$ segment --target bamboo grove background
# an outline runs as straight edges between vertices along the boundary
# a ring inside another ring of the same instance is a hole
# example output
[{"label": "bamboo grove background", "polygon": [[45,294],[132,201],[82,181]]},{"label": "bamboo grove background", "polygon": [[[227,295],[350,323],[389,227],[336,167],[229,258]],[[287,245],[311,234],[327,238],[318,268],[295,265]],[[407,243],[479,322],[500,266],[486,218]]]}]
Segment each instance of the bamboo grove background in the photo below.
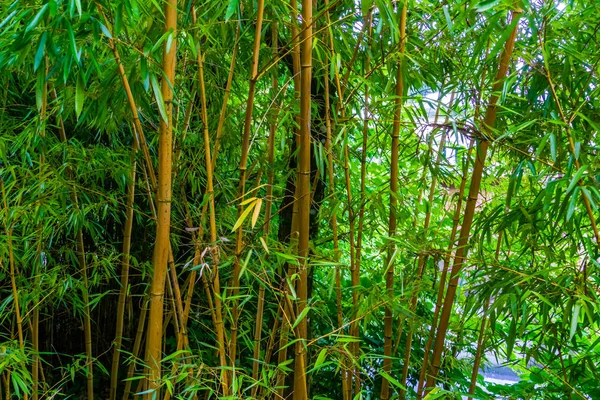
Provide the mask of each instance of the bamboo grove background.
[{"label": "bamboo grove background", "polygon": [[[198,398],[341,399],[444,398],[599,399],[599,231],[599,5],[594,2],[543,0],[427,1],[355,0],[226,0],[17,0],[0,3],[0,222],[0,388],[3,399],[98,398]],[[521,375],[519,383],[507,386],[486,382],[478,371],[497,355]]]}]

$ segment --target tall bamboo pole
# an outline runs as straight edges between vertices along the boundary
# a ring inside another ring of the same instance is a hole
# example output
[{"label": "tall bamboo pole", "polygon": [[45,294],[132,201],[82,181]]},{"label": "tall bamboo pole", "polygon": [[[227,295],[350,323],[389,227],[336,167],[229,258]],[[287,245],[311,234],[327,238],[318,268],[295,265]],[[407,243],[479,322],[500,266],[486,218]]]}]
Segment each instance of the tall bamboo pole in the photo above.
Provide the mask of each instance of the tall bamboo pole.
[{"label": "tall bamboo pole", "polygon": [[[12,238],[12,225],[8,225],[8,220],[9,212],[6,192],[3,178],[0,180],[0,188],[3,197],[4,213],[4,228],[6,232],[7,240],[7,245],[9,256],[9,271],[15,311],[15,317],[17,325],[17,331],[23,366],[25,369],[25,347],[23,329],[23,321],[21,311],[21,306],[19,300],[19,293],[16,282],[16,269]],[[11,398],[7,386],[7,398]],[[28,394],[24,392],[24,399],[27,400]],[[2,260],[0,257],[0,268],[4,269],[2,265]]]},{"label": "tall bamboo pole", "polygon": [[[300,72],[301,72],[299,129],[299,142],[297,179],[298,195],[298,249],[299,267],[298,271],[296,315],[301,316],[307,304],[308,289],[307,284],[307,271],[309,251],[310,207],[310,178],[311,134],[310,130],[311,116],[312,47],[313,15],[312,0],[302,0],[302,22]],[[295,351],[294,386],[293,400],[304,400],[308,398],[306,373],[307,347],[307,315],[298,324]]]},{"label": "tall bamboo pole", "polygon": [[[366,200],[367,164],[367,152],[368,144],[369,124],[371,120],[369,106],[369,85],[365,82],[364,97],[364,114],[362,138],[362,147],[360,177],[360,195],[358,217],[358,226],[356,238],[355,254],[355,267],[357,276],[360,278],[360,273],[362,249]],[[355,366],[353,369],[354,390],[357,395],[361,392],[360,365],[356,365],[359,361],[360,351],[360,340],[354,343],[353,355],[355,358]],[[354,306],[356,313],[353,319],[350,330],[351,335],[357,338],[359,337],[358,310],[358,306],[356,296],[353,296]],[[366,20],[369,26],[368,31],[368,46],[370,47],[372,43],[372,25],[371,21],[372,9],[370,9]],[[370,59],[368,51],[367,53],[364,66],[365,71],[370,69]]]},{"label": "tall bamboo pole", "polygon": [[120,352],[122,344],[125,306],[128,292],[129,280],[130,255],[132,231],[134,215],[135,184],[136,178],[136,161],[135,159],[138,147],[137,142],[137,137],[134,133],[133,147],[130,158],[132,163],[130,181],[127,187],[127,202],[126,215],[122,247],[121,272],[121,284],[117,306],[116,326],[111,372],[110,400],[116,400],[118,377]]},{"label": "tall bamboo pole", "polygon": [[[400,13],[400,56],[397,64],[394,115],[391,151],[390,194],[390,210],[388,236],[391,238],[396,235],[397,219],[396,213],[398,185],[399,151],[399,141],[404,88],[403,65],[403,58],[405,49],[406,33],[406,23],[407,7],[406,2],[402,6]],[[391,371],[392,363],[392,327],[393,319],[392,308],[387,304],[385,310],[384,333],[384,350],[383,371],[389,375]],[[394,292],[394,274],[393,257],[395,250],[395,246],[393,242],[388,243],[386,284],[386,289],[389,302],[393,298]],[[389,380],[382,376],[381,399],[386,400],[390,398]]]},{"label": "tall bamboo pole", "polygon": [[[279,349],[277,356],[279,365],[287,360],[289,332],[289,324],[283,322],[292,320],[293,310],[287,308],[289,303],[285,300],[290,293],[289,285],[285,282],[286,278],[293,276],[296,272],[297,267],[295,263],[289,263],[282,283],[284,287],[282,303],[282,313],[281,328],[278,345]],[[290,20],[292,41],[292,71],[294,86],[294,100],[300,103],[301,77],[299,36],[298,27],[298,9],[297,0],[290,0],[291,16]],[[296,181],[293,197],[292,206],[292,215],[290,241],[292,248],[297,248],[298,230],[298,182]],[[277,375],[276,384],[278,396],[282,397],[284,392],[285,370],[279,369]],[[299,134],[298,130],[295,126],[293,129],[292,154],[299,146]],[[299,126],[299,115],[295,119]]]},{"label": "tall bamboo pole", "polygon": [[[89,285],[88,280],[86,256],[83,237],[83,228],[79,227],[76,232],[77,246],[77,257],[81,275],[83,279],[83,296],[84,309],[83,322],[84,338],[86,353],[86,374],[87,396],[87,400],[93,400],[94,396],[93,377],[93,361],[91,323],[91,318],[89,304]],[[64,125],[64,121],[60,115],[58,121],[59,138],[66,146],[67,142],[66,131]],[[76,190],[71,187],[70,194],[71,199],[76,210],[80,210],[80,207]],[[66,173],[73,179],[74,172],[69,166]],[[55,101],[58,98],[55,89],[51,91]]]},{"label": "tall bamboo pole", "polygon": [[451,232],[447,251],[443,261],[443,268],[439,283],[435,309],[431,322],[430,330],[424,352],[424,356],[422,364],[417,392],[417,399],[422,398],[422,393],[424,388],[427,369],[429,365],[429,355],[435,334],[440,311],[442,307],[443,297],[445,290],[447,274],[450,263],[450,256],[453,248],[462,210],[462,203],[466,185],[469,161],[473,146],[472,139],[469,145],[466,159],[462,173],[461,181],[457,197],[457,202],[453,219],[453,224]]},{"label": "tall bamboo pole", "polygon": [[156,194],[157,210],[157,221],[156,236],[153,257],[153,275],[150,290],[150,301],[146,356],[146,362],[149,366],[149,389],[154,392],[146,394],[146,399],[151,400],[160,386],[164,291],[169,258],[172,184],[171,180],[172,164],[172,131],[173,93],[171,85],[174,85],[175,69],[177,14],[177,0],[166,0],[164,8],[165,21],[163,30],[172,34],[174,41],[166,41],[163,50],[163,60],[162,67],[164,75],[161,81],[161,91],[166,111],[166,120],[162,118],[160,122],[158,160],[158,189]]},{"label": "tall bamboo pole", "polygon": [[[211,155],[210,138],[208,126],[208,118],[206,94],[204,76],[204,62],[201,50],[199,47],[197,61],[198,67],[201,103],[201,116],[203,124],[203,134],[205,150],[205,157],[207,180],[206,194],[209,198],[209,224],[211,249],[211,253],[214,266],[213,273],[214,305],[216,322],[215,327],[217,338],[217,344],[219,351],[219,358],[221,366],[221,379],[223,394],[225,396],[230,394],[229,381],[227,371],[223,369],[227,366],[225,346],[225,334],[222,314],[221,293],[219,271],[219,254],[217,246],[217,236],[215,206],[214,198],[213,159]],[[196,18],[196,11],[195,6],[192,10],[193,21],[195,22]]]},{"label": "tall bamboo pole", "polygon": [[[326,138],[325,146],[327,154],[328,168],[329,196],[333,197],[336,193],[335,188],[334,169],[332,143],[332,132],[330,98],[329,79],[326,73],[324,77]],[[335,268],[336,311],[338,327],[343,329],[343,315],[341,285],[341,273],[339,264],[338,264],[340,256],[339,241],[337,225],[337,213],[332,213],[330,225],[332,230]],[[350,396],[348,394],[350,385],[349,378],[350,378],[349,371],[346,365],[342,365],[342,388],[343,400],[349,400]],[[328,72],[331,60],[327,57],[325,68]],[[342,356],[343,364],[346,358]]]},{"label": "tall bamboo pole", "polygon": [[[404,355],[404,360],[400,384],[404,387],[406,387],[410,362],[410,357],[412,349],[412,342],[414,331],[412,327],[414,320],[414,314],[418,300],[419,288],[422,279],[427,257],[423,254],[420,254],[418,259],[417,276],[418,281],[411,297],[410,306],[410,310],[413,314],[409,320],[409,328],[406,341]],[[424,234],[427,235],[431,219],[431,211],[437,183],[437,175],[434,174],[431,180],[428,197],[429,209],[427,210],[424,225]],[[439,168],[442,153],[444,148],[446,137],[446,133],[445,130],[442,134],[435,163],[436,168]],[[402,387],[399,394],[399,398],[402,399],[405,397],[405,391]],[[451,104],[453,99],[452,98],[450,102]]]},{"label": "tall bamboo pole", "polygon": [[[462,171],[457,200],[453,217],[453,224],[446,253],[443,258],[443,267],[438,286],[438,290],[434,314],[431,321],[428,339],[425,346],[424,353],[417,390],[417,400],[422,398],[426,380],[426,375],[429,365],[430,350],[433,343],[444,296],[451,255],[455,245],[455,241],[461,214],[463,200],[471,156],[473,148],[474,140],[470,139],[468,146],[468,150]],[[481,107],[481,102],[485,80],[487,73],[487,64],[485,64],[482,72],[474,114],[473,121],[478,125]],[[488,58],[490,41],[488,38],[484,60]]]},{"label": "tall bamboo pole", "polygon": [[[273,197],[274,169],[275,139],[278,122],[279,108],[275,108],[272,113],[269,126],[269,135],[267,145],[267,153],[268,173],[266,193],[265,212],[265,222],[263,230],[264,241],[268,240],[270,232],[270,222]],[[259,282],[259,290],[257,302],[257,309],[254,333],[254,341],[252,375],[253,381],[257,381],[259,373],[259,361],[261,346],[263,318],[265,297],[265,285]],[[274,19],[271,26],[272,56],[276,57],[278,53],[278,28],[277,23]],[[274,68],[271,75],[271,97],[274,102],[278,91],[278,76],[277,69]],[[253,385],[251,392],[251,397],[255,399],[259,386]]]},{"label": "tall bamboo pole", "polygon": [[[238,206],[238,220],[241,216],[243,211],[243,207],[242,203],[246,194],[245,191],[247,168],[247,163],[249,150],[253,108],[255,97],[255,90],[258,77],[258,68],[264,7],[264,0],[258,0],[255,32],[251,70],[242,141],[241,156],[239,168],[240,174],[237,196],[240,202]],[[239,292],[241,261],[241,257],[243,249],[243,229],[240,224],[236,232],[235,257],[232,281],[232,297],[234,298],[232,308],[232,317],[229,352],[229,356],[231,364],[231,368],[235,370],[237,355],[237,342],[239,311],[238,302],[235,298]]]},{"label": "tall bamboo pole", "polygon": [[457,288],[460,273],[462,269],[467,252],[467,248],[470,232],[480,188],[483,171],[489,143],[487,139],[490,135],[496,119],[498,97],[506,76],[511,58],[518,29],[518,20],[521,14],[521,9],[512,11],[512,20],[516,24],[506,43],[500,59],[500,65],[494,82],[492,95],[488,106],[483,124],[484,137],[480,138],[477,148],[475,165],[473,170],[470,188],[456,252],[445,299],[441,314],[433,351],[431,367],[426,386],[427,393],[434,387],[440,367],[442,354],[450,317]]}]

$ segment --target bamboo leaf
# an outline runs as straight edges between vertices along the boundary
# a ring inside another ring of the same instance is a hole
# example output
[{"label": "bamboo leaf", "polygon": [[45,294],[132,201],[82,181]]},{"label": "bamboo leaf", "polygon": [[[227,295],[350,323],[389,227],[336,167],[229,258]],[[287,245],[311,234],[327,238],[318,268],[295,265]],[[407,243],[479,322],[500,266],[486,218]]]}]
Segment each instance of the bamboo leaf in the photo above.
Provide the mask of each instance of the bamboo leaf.
[{"label": "bamboo leaf", "polygon": [[306,306],[297,317],[293,325],[292,324],[292,329],[295,329],[300,323],[307,315],[311,308],[311,307]]},{"label": "bamboo leaf", "polygon": [[569,340],[572,340],[576,332],[578,324],[578,319],[581,307],[581,303],[578,301],[574,306],[572,310],[571,322],[570,329]]},{"label": "bamboo leaf", "polygon": [[228,22],[231,17],[236,13],[238,8],[239,0],[230,0],[228,6],[226,10],[225,18],[225,22]]},{"label": "bamboo leaf", "polygon": [[49,6],[47,2],[38,12],[27,26],[25,29],[24,33],[28,33],[38,25],[41,19],[48,8]]},{"label": "bamboo leaf", "polygon": [[113,39],[113,37],[112,35],[106,26],[99,21],[97,21],[103,34],[109,38],[109,39]]},{"label": "bamboo leaf", "polygon": [[588,167],[588,165],[584,165],[579,168],[579,169],[575,174],[571,180],[571,181],[566,191],[566,194],[569,194],[578,183],[581,179]]},{"label": "bamboo leaf", "polygon": [[40,65],[43,59],[44,55],[45,46],[47,39],[47,32],[44,32],[41,36],[37,51],[35,56],[34,63],[34,72],[36,72]]},{"label": "bamboo leaf", "polygon": [[259,217],[261,209],[262,203],[262,199],[258,199],[254,208],[254,210],[252,218],[252,228],[254,228]]},{"label": "bamboo leaf", "polygon": [[571,196],[571,198],[569,202],[567,211],[566,220],[569,221],[573,215],[574,213],[577,202],[579,188],[576,188]]},{"label": "bamboo leaf", "polygon": [[327,348],[323,348],[319,353],[315,362],[313,370],[317,370],[324,362],[326,358],[327,354]]},{"label": "bamboo leaf", "polygon": [[78,120],[81,114],[83,107],[85,96],[85,86],[81,74],[79,74],[77,80],[76,85],[75,108],[76,116]]},{"label": "bamboo leaf", "polygon": [[381,369],[379,372],[384,379],[385,379],[393,385],[398,388],[403,390],[407,390],[406,389],[403,385],[401,385],[399,381],[398,381],[394,378]]},{"label": "bamboo leaf", "polygon": [[256,205],[258,201],[254,201],[249,205],[246,208],[242,213],[234,225],[231,232],[235,232],[238,228],[240,228],[246,218],[252,210]]},{"label": "bamboo leaf", "polygon": [[150,78],[158,108],[161,116],[162,120],[166,123],[168,119],[166,110],[161,90],[159,84],[155,75],[151,74]]},{"label": "bamboo leaf", "polygon": [[554,133],[551,133],[549,137],[550,141],[551,156],[553,161],[556,162],[557,158],[557,150],[556,137]]},{"label": "bamboo leaf", "polygon": [[13,10],[0,24],[0,29],[4,28],[4,26],[8,24],[13,17],[20,11],[18,10]]},{"label": "bamboo leaf", "polygon": [[484,1],[480,1],[475,7],[476,12],[483,12],[488,10],[500,4],[502,0],[482,0]]},{"label": "bamboo leaf", "polygon": [[260,237],[259,239],[261,243],[262,246],[267,254],[271,253],[270,252],[265,240],[263,237]]}]

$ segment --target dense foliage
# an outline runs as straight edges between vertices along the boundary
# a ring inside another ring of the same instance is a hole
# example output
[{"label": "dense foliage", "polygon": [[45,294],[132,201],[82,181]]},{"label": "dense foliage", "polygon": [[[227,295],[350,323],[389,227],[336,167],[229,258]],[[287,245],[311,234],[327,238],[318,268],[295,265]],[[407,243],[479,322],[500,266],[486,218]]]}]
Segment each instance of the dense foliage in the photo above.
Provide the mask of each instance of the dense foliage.
[{"label": "dense foliage", "polygon": [[[434,398],[600,399],[599,269],[600,141],[600,8],[596,2],[547,0],[418,1],[368,0],[227,0],[14,0],[0,3],[0,391],[3,398],[242,398],[349,399]],[[478,373],[497,360],[520,375],[518,384],[494,384]]]}]

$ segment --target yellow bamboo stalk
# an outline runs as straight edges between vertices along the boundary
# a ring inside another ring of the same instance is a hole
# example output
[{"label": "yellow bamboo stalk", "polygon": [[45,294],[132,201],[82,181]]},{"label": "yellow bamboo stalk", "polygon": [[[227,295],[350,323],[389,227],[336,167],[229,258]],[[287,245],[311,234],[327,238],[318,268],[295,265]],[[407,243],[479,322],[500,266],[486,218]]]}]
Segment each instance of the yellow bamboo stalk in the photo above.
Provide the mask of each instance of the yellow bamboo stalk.
[{"label": "yellow bamboo stalk", "polygon": [[[405,48],[406,32],[406,23],[407,7],[405,2],[400,11],[400,57],[397,65],[394,116],[392,138],[391,161],[390,196],[389,238],[396,235],[397,220],[396,214],[398,183],[399,143],[401,116],[403,104],[404,80],[402,69],[403,69],[403,57]],[[384,351],[383,370],[388,376],[391,372],[392,362],[392,332],[393,316],[391,307],[387,303],[385,308],[384,333]],[[386,284],[386,290],[390,302],[394,295],[394,269],[393,256],[395,252],[395,246],[392,241],[388,246]],[[390,396],[389,380],[383,377],[382,382],[381,394],[380,398],[383,400],[388,400]]]},{"label": "yellow bamboo stalk", "polygon": [[[150,400],[158,394],[161,377],[161,361],[164,289],[169,260],[172,183],[172,131],[173,95],[172,86],[175,82],[176,40],[173,40],[169,47],[167,41],[164,46],[163,61],[162,67],[164,76],[161,82],[161,90],[167,117],[160,120],[159,145],[159,154],[158,189],[156,194],[157,210],[157,222],[156,237],[153,258],[153,276],[150,291],[150,304],[147,343],[146,361],[149,366],[148,388],[153,392],[147,394],[146,398]],[[177,18],[177,0],[169,0],[165,2],[164,11],[165,18],[164,31],[169,32],[176,38]]]}]

